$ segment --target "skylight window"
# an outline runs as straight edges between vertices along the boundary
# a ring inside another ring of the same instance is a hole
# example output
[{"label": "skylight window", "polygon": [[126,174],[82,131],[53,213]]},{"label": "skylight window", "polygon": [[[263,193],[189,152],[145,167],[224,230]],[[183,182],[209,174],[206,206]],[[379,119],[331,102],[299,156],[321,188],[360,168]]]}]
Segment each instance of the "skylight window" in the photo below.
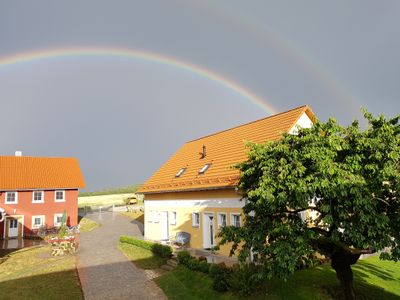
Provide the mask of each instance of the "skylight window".
[{"label": "skylight window", "polygon": [[208,170],[211,165],[209,162],[208,164],[206,164],[200,169],[199,174],[203,174]]},{"label": "skylight window", "polygon": [[186,168],[186,167],[182,168],[177,172],[179,173],[176,173],[175,177],[179,177],[185,172]]}]

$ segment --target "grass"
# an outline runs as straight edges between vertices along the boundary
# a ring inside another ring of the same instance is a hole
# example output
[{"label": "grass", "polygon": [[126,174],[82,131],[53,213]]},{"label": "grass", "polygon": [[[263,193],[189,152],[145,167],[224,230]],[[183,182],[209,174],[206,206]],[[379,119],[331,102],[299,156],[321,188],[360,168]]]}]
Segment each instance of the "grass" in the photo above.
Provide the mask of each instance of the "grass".
[{"label": "grass", "polygon": [[149,250],[140,247],[125,243],[119,242],[118,248],[138,267],[142,269],[154,269],[159,268],[166,263],[167,259],[161,257],[154,254]]},{"label": "grass", "polygon": [[96,196],[106,195],[121,194],[128,194],[135,193],[140,186],[139,184],[135,184],[137,185],[132,185],[123,187],[106,189],[98,191],[88,192],[81,192],[79,193],[79,197]]},{"label": "grass", "polygon": [[[251,296],[249,299],[315,299],[328,300],[341,298],[340,288],[339,283],[334,272],[329,265],[324,265],[316,268],[298,271],[285,282],[277,279],[266,281],[265,287],[259,290],[257,294]],[[384,261],[380,261],[378,257],[372,257],[365,260],[359,261],[353,268],[355,280],[355,288],[358,299],[400,299],[400,263]],[[154,280],[162,288],[169,299],[243,299],[245,298],[236,296],[229,292],[225,293],[221,293],[215,292],[212,288],[212,280],[208,275],[201,273],[192,271],[180,265],[179,267],[168,273]]]},{"label": "grass", "polygon": [[80,228],[81,229],[79,229],[81,233],[84,232],[89,232],[101,226],[100,224],[90,219],[84,217],[82,218],[81,218],[79,222]]},{"label": "grass", "polygon": [[144,212],[137,210],[139,211],[127,212],[121,212],[119,213],[130,218],[131,219],[133,219],[142,223],[144,223]]},{"label": "grass", "polygon": [[0,299],[16,299],[20,300],[29,299],[83,299],[83,297],[78,278],[75,266],[75,256],[52,257],[50,254],[50,246],[43,247],[36,247],[26,248],[12,253],[8,259],[0,265]]}]

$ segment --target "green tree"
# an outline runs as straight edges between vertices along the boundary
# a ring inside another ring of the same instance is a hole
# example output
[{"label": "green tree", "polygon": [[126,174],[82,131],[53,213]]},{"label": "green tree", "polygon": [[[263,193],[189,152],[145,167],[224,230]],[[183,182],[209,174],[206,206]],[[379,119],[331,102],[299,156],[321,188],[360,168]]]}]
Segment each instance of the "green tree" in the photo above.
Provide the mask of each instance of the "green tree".
[{"label": "green tree", "polygon": [[264,144],[250,144],[248,160],[237,166],[241,172],[239,187],[243,194],[245,222],[241,228],[227,227],[220,232],[221,244],[232,243],[232,253],[239,249],[239,257],[243,262],[251,255],[264,265],[263,276],[286,278],[301,264],[313,262],[316,251],[329,257],[343,288],[346,299],[354,299],[352,265],[356,263],[360,255],[390,249],[381,253],[380,258],[397,261],[400,257],[400,135],[399,116],[390,120],[382,116],[375,118],[370,114],[363,112],[369,124],[365,130],[360,129],[357,120],[347,127],[342,127],[333,118],[325,123],[317,121],[313,127],[308,129],[300,129],[297,135],[285,134],[281,140]]}]

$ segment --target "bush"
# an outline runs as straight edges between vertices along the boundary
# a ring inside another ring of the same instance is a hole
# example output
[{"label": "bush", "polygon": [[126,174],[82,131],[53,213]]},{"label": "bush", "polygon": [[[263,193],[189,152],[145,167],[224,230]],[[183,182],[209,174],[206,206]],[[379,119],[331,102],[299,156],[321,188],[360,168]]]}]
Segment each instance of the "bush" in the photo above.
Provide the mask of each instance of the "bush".
[{"label": "bush", "polygon": [[185,250],[178,252],[177,256],[178,258],[179,263],[182,264],[186,266],[188,261],[192,258],[189,252]]},{"label": "bush", "polygon": [[168,258],[172,255],[172,251],[171,247],[148,241],[138,239],[134,237],[128,236],[123,236],[120,236],[120,242],[126,243],[139,247],[152,251],[155,254],[159,256],[164,258]]},{"label": "bush", "polygon": [[210,275],[213,280],[213,289],[219,292],[224,292],[228,290],[230,286],[229,281],[231,274],[231,270],[223,263],[221,264],[212,264],[209,269],[209,271]]},{"label": "bush", "polygon": [[207,263],[207,261],[202,260],[200,261],[199,259],[199,271],[205,273],[209,273],[210,265],[211,264]]},{"label": "bush", "polygon": [[231,275],[228,281],[231,290],[237,293],[241,296],[247,296],[253,294],[259,286],[261,281],[260,278],[260,268],[253,264],[243,264],[241,265],[236,265],[233,267]]},{"label": "bush", "polygon": [[156,254],[161,257],[166,258],[167,258],[171,257],[172,253],[172,250],[170,246],[158,244],[159,243],[154,243],[151,248],[151,251],[155,254]]}]

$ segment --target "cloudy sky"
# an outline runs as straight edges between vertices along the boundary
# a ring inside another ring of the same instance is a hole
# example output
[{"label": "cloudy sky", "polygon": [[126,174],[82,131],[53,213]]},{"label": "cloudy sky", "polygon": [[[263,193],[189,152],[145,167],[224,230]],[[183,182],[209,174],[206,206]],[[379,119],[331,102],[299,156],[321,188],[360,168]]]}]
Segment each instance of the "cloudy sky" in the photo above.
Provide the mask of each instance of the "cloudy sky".
[{"label": "cloudy sky", "polygon": [[[185,141],[308,103],[320,119],[325,120],[332,115],[345,125],[360,117],[359,108],[363,106],[373,113],[391,116],[400,113],[400,1],[293,1],[241,1],[237,0],[215,1],[192,0],[170,1],[14,1],[0,0],[0,155],[12,155],[16,149],[29,156],[74,156],[80,160],[89,190],[126,185],[145,181]],[[78,49],[89,49],[85,54]]]}]

